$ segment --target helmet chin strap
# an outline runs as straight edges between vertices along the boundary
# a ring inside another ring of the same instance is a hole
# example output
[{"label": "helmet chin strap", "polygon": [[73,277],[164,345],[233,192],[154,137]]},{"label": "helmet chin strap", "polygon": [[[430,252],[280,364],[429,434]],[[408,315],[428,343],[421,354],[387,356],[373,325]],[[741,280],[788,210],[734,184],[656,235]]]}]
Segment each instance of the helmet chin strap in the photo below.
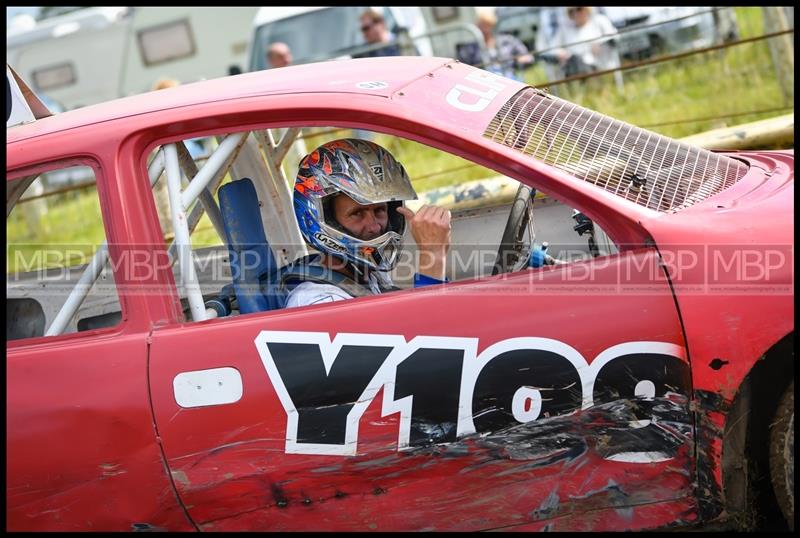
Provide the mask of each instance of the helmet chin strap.
[{"label": "helmet chin strap", "polygon": [[357,276],[359,280],[366,281],[368,277],[366,276],[367,270],[365,267],[363,272],[358,265],[352,262],[348,262],[347,264],[350,268],[355,276]]},{"label": "helmet chin strap", "polygon": [[[325,253],[324,255],[328,266],[335,270],[339,269],[343,269],[351,273],[355,279],[359,280],[366,281],[369,269],[366,267],[362,267],[351,261],[333,254],[329,254]],[[338,267],[333,267],[330,262],[336,260]]]}]

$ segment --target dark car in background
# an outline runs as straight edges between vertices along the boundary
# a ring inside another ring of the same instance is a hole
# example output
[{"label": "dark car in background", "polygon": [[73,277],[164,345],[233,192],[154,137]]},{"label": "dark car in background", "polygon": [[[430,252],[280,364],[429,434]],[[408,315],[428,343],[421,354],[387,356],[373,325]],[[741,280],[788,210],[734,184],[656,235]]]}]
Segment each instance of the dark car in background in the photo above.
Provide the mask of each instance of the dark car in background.
[{"label": "dark car in background", "polygon": [[[595,8],[597,12],[608,17],[620,34],[618,45],[621,58],[629,60],[643,59],[661,53],[677,52],[710,46],[716,43],[730,41],[738,37],[738,27],[733,7],[721,7],[717,8],[697,6],[612,6],[606,7],[600,6]],[[545,12],[541,7],[517,6],[496,7],[497,24],[496,32],[515,35],[532,51],[536,50],[536,37],[545,24],[561,24],[567,20],[565,14],[559,13],[544,20]],[[550,29],[550,34],[555,33],[555,27]]]},{"label": "dark car in background", "polygon": [[648,6],[644,7],[612,6],[600,8],[621,34],[619,41],[619,53],[622,58],[632,60],[645,58],[664,53],[670,53],[708,47],[718,42],[734,39],[738,34],[735,14],[732,8],[718,8],[695,6]]},{"label": "dark car in background", "polygon": [[523,42],[530,51],[535,50],[536,37],[541,24],[540,19],[541,7],[519,6],[506,6],[502,7],[497,7],[495,13],[497,20],[496,32],[514,35]]}]

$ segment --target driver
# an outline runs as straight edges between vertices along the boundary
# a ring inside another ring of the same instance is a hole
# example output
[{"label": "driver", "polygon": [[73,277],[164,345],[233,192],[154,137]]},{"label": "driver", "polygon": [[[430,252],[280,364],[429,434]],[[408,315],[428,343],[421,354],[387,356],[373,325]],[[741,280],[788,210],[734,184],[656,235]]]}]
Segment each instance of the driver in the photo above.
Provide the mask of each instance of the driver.
[{"label": "driver", "polygon": [[394,289],[389,273],[396,264],[407,222],[418,246],[419,264],[414,279],[414,287],[445,282],[446,256],[450,243],[450,211],[437,206],[423,206],[416,214],[404,206],[404,201],[418,199],[404,167],[384,148],[372,142],[356,139],[341,139],[323,144],[301,160],[294,188],[293,203],[300,231],[308,245],[319,252],[295,262],[282,273],[281,288],[288,293],[286,307],[301,306],[377,294]]}]

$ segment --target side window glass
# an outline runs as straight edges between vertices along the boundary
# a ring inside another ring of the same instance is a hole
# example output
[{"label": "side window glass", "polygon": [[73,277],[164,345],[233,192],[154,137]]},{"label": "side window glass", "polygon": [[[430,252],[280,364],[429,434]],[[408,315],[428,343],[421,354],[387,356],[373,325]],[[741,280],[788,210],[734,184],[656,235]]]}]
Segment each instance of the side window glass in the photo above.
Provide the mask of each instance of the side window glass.
[{"label": "side window glass", "polygon": [[[86,166],[71,166],[51,169],[38,175],[15,179],[7,183],[7,197],[14,206],[7,211],[7,331],[7,341],[44,336],[54,336],[114,326],[121,322],[121,308],[105,246],[105,234],[93,168]],[[78,282],[89,277],[94,263],[103,268],[88,281],[90,287]]]},{"label": "side window glass", "polygon": [[[268,242],[269,252],[279,268],[307,251],[299,238],[291,204],[291,192],[299,161],[304,155],[303,134],[297,129],[299,140],[282,152],[278,164],[262,150],[266,146],[275,147],[288,129],[239,133],[228,133],[202,138],[190,138],[156,147],[148,158],[151,173],[161,171],[152,190],[165,247],[169,253],[173,276],[186,320],[203,319],[203,315],[192,311],[192,303],[199,304],[199,299],[191,299],[194,284],[204,304],[217,298],[226,286],[229,291],[233,281],[233,271],[252,271],[252,257],[244,257],[239,264],[235,259],[232,267],[225,226],[241,230],[243,225],[249,236],[260,226],[265,234],[257,242]],[[169,190],[169,172],[165,149],[173,146],[182,193],[192,189],[193,184],[206,178],[205,187],[183,209],[189,240],[188,248],[178,248],[182,231],[175,229]],[[253,203],[237,210],[224,207],[221,213],[220,191],[232,182],[250,178],[254,190]],[[245,221],[238,210],[253,209],[257,215]],[[225,157],[208,165],[210,158],[216,154]],[[237,314],[238,303],[234,302],[232,314]],[[185,261],[181,262],[181,252],[186,253]],[[318,132],[325,133],[325,129],[312,129]]]},{"label": "side window glass", "polygon": [[[265,287],[263,275],[272,274],[282,277],[281,268],[318,251],[304,241],[295,219],[292,195],[300,159],[323,144],[348,137],[375,142],[393,155],[407,171],[418,199],[406,202],[407,208],[418,212],[423,205],[444,207],[452,212],[452,233],[445,274],[449,281],[472,280],[558,262],[564,263],[615,253],[617,249],[601,229],[585,217],[542,192],[527,190],[516,180],[456,155],[403,138],[366,130],[331,127],[314,127],[228,133],[201,139],[187,139],[157,147],[149,157],[154,197],[165,245],[170,255],[174,280],[186,320],[202,320],[219,316],[213,310],[223,303],[221,317],[277,309],[285,304],[277,287]],[[422,273],[422,257],[410,227],[406,227],[402,249],[383,289],[413,287],[416,273]],[[174,221],[169,184],[170,158],[174,176],[173,189],[180,188],[182,217]],[[542,249],[541,264],[532,264],[535,249]],[[254,298],[250,307],[241,299],[244,294]],[[178,248],[179,241],[188,246]]]},{"label": "side window glass", "polygon": [[[520,182],[491,169],[447,152],[406,139],[385,135],[376,135],[375,141],[382,145],[406,168],[419,199],[406,204],[416,211],[424,204],[444,207],[451,211],[451,245],[447,260],[447,276],[449,281],[476,279],[495,275],[495,266],[503,256],[502,272],[514,272],[529,266],[538,267],[545,251],[549,260],[566,263],[617,253],[616,246],[600,227],[581,213],[540,190],[520,189]],[[395,283],[401,286],[410,281],[415,269],[416,245],[408,233],[404,253],[393,273]],[[500,244],[507,244],[504,251],[500,252]]]}]

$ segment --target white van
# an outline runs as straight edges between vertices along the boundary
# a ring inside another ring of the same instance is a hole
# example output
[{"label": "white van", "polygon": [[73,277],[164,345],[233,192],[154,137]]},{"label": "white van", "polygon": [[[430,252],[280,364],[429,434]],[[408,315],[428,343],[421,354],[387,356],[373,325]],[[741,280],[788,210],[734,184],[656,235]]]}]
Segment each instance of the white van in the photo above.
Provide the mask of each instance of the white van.
[{"label": "white van", "polygon": [[[291,50],[294,64],[299,64],[335,58],[346,58],[365,43],[360,28],[359,16],[367,8],[350,6],[320,7],[297,6],[293,7],[261,7],[253,22],[253,30],[248,59],[248,70],[255,71],[268,68],[266,61],[266,51],[272,42],[285,42]],[[388,29],[397,35],[403,30],[407,31],[420,55],[455,57],[456,43],[475,41],[477,28],[470,31],[465,25],[475,23],[476,11],[474,7],[441,6],[437,7],[416,7],[402,6],[373,8],[382,12]],[[441,33],[448,28],[452,30]]]}]

